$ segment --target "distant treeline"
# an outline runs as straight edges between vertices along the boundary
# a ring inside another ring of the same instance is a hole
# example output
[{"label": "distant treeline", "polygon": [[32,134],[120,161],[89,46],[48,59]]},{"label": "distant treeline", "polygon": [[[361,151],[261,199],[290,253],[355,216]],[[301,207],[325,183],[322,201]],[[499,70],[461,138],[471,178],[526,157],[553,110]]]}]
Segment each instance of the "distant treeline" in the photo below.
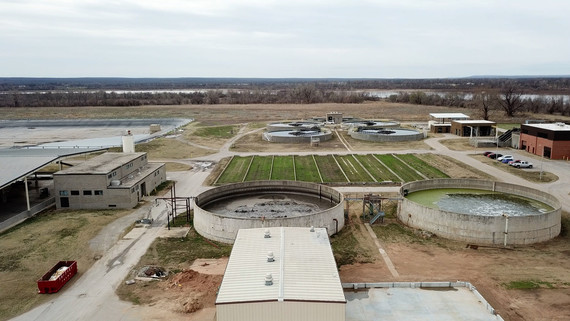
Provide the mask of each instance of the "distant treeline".
[{"label": "distant treeline", "polygon": [[506,83],[515,83],[517,87],[527,92],[568,92],[570,88],[570,76],[560,76],[558,77],[476,77],[432,79],[383,79],[329,78],[322,79],[310,78],[0,78],[0,91],[4,92],[15,91],[70,91],[87,90],[91,91],[104,90],[141,90],[164,89],[224,89],[277,90],[294,88],[301,85],[311,85],[322,90],[350,90],[373,89],[385,90],[404,89],[415,89],[476,91],[482,89],[498,89],[504,87]]},{"label": "distant treeline", "polygon": [[493,90],[476,93],[439,93],[418,91],[408,92],[401,92],[389,96],[388,101],[396,103],[406,103],[420,105],[442,106],[468,108],[479,110],[482,118],[487,119],[491,110],[500,110],[504,111],[506,116],[512,117],[517,113],[523,112],[547,114],[557,114],[565,116],[570,116],[570,102],[569,95],[550,95],[524,94],[524,92],[516,88],[507,86],[499,90]]},{"label": "distant treeline", "polygon": [[93,106],[125,106],[203,104],[284,104],[288,103],[297,104],[305,104],[329,102],[336,103],[361,103],[367,100],[373,100],[377,99],[363,92],[353,92],[324,90],[318,89],[312,85],[302,85],[290,89],[276,90],[216,90],[198,91],[186,93],[168,92],[129,92],[123,93],[99,91],[41,92],[25,92],[13,91],[0,94],[0,107],[70,107]]}]

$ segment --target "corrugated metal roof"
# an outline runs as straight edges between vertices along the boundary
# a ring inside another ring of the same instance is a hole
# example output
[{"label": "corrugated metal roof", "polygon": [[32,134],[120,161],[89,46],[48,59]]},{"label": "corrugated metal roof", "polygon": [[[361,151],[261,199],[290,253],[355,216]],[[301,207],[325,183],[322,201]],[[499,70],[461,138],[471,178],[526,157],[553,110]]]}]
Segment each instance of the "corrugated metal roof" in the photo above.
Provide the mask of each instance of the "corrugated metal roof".
[{"label": "corrugated metal roof", "polygon": [[[272,238],[264,238],[265,228],[247,229],[239,229],[218,295],[216,304],[264,301],[297,301],[346,302],[326,229],[316,227],[312,233],[309,228],[291,227],[273,227],[268,229]],[[273,278],[273,285],[265,286],[265,277],[267,273],[271,273]],[[275,257],[275,262],[267,262],[267,255],[270,250]]]},{"label": "corrugated metal roof", "polygon": [[496,124],[496,122],[485,120],[457,120],[453,122],[456,122],[462,124]]},{"label": "corrugated metal roof", "polygon": [[60,158],[79,154],[97,151],[100,149],[86,148],[7,148],[5,149],[0,149],[0,189],[34,172]]},{"label": "corrugated metal roof", "polygon": [[106,174],[123,165],[132,161],[145,154],[144,152],[132,153],[122,153],[108,152],[95,157],[75,166],[67,168],[56,173],[59,174]]}]

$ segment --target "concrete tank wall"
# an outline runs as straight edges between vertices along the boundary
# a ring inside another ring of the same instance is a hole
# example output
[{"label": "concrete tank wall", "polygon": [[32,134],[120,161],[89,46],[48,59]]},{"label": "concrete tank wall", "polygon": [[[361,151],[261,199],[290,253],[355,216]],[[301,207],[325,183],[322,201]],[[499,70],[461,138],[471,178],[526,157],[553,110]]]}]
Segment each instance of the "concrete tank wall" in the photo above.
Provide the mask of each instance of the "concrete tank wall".
[{"label": "concrete tank wall", "polygon": [[[343,194],[327,186],[307,182],[285,181],[255,181],[221,186],[201,193],[195,200],[194,213],[194,227],[199,234],[209,239],[225,243],[233,244],[239,228],[282,227],[313,227],[327,228],[329,236],[341,230],[344,226]],[[336,205],[330,208],[320,212],[302,216],[282,218],[266,218],[264,222],[259,219],[232,217],[210,212],[201,208],[214,201],[240,196],[255,195],[264,193],[304,194],[329,200]]]},{"label": "concrete tank wall", "polygon": [[[348,133],[352,138],[361,140],[377,142],[390,142],[411,141],[415,141],[420,140],[424,138],[424,133],[418,132],[414,135],[400,135],[396,134],[386,135],[369,133],[353,131],[349,131]],[[412,129],[408,131],[413,131]]]},{"label": "concrete tank wall", "polygon": [[266,141],[280,143],[310,143],[312,137],[316,137],[320,139],[321,142],[327,141],[332,138],[332,132],[328,131],[329,130],[325,130],[313,136],[293,136],[295,135],[280,136],[274,135],[270,132],[264,132],[263,137]]},{"label": "concrete tank wall", "polygon": [[[515,245],[530,244],[549,240],[559,235],[561,228],[561,206],[558,200],[551,195],[528,187],[506,183],[469,179],[435,179],[409,183],[402,186],[399,193],[403,196],[412,192],[430,189],[453,188],[479,189],[507,193],[529,198],[542,202],[554,208],[552,211],[537,215],[509,216],[508,222],[507,245]],[[404,198],[398,212],[398,218],[406,225],[431,232],[441,237],[480,244],[503,244],[506,220],[505,216],[481,216],[444,211],[427,207]]]}]

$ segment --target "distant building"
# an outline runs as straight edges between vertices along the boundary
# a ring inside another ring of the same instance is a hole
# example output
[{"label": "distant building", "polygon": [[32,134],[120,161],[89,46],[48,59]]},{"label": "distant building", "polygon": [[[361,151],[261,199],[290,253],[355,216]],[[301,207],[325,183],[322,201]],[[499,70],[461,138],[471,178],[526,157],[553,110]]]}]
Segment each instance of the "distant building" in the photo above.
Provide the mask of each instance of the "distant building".
[{"label": "distant building", "polygon": [[72,167],[54,173],[54,188],[57,208],[84,209],[129,208],[136,206],[143,196],[149,195],[155,188],[166,180],[165,163],[149,163],[147,159],[147,153],[105,153]]},{"label": "distant building", "polygon": [[326,229],[322,228],[283,227],[239,229],[216,301],[216,313],[217,321],[339,321],[346,320],[346,302]]},{"label": "distant building", "polygon": [[430,132],[435,133],[451,133],[451,122],[458,120],[466,120],[470,118],[470,117],[462,113],[429,113],[431,120],[427,123],[429,124]]},{"label": "distant building", "polygon": [[451,130],[450,132],[456,135],[464,137],[475,137],[490,136],[494,134],[493,126],[497,125],[495,122],[486,120],[455,120],[451,122]]},{"label": "distant building", "polygon": [[519,148],[533,154],[553,159],[570,159],[570,125],[560,122],[558,123],[552,123],[522,124],[521,127],[520,141]]},{"label": "distant building", "polygon": [[326,121],[330,123],[337,124],[341,124],[343,121],[343,114],[339,112],[330,112],[326,114]]}]

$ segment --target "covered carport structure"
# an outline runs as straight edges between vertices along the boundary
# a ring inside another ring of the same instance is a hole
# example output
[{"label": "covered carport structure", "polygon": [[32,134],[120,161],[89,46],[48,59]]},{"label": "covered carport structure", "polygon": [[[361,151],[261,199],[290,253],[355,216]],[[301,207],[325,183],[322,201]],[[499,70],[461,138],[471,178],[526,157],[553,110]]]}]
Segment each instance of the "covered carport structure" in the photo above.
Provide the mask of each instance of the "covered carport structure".
[{"label": "covered carport structure", "polygon": [[[54,197],[47,197],[40,199],[39,190],[30,191],[28,184],[28,178],[37,172],[42,168],[54,162],[59,161],[67,157],[100,151],[105,149],[99,148],[50,148],[33,146],[35,147],[25,147],[0,149],[0,231],[7,229],[32,216],[44,209],[54,204]],[[23,193],[23,197],[16,197],[12,200],[12,195],[19,195]],[[32,198],[30,194],[34,194]]]}]

